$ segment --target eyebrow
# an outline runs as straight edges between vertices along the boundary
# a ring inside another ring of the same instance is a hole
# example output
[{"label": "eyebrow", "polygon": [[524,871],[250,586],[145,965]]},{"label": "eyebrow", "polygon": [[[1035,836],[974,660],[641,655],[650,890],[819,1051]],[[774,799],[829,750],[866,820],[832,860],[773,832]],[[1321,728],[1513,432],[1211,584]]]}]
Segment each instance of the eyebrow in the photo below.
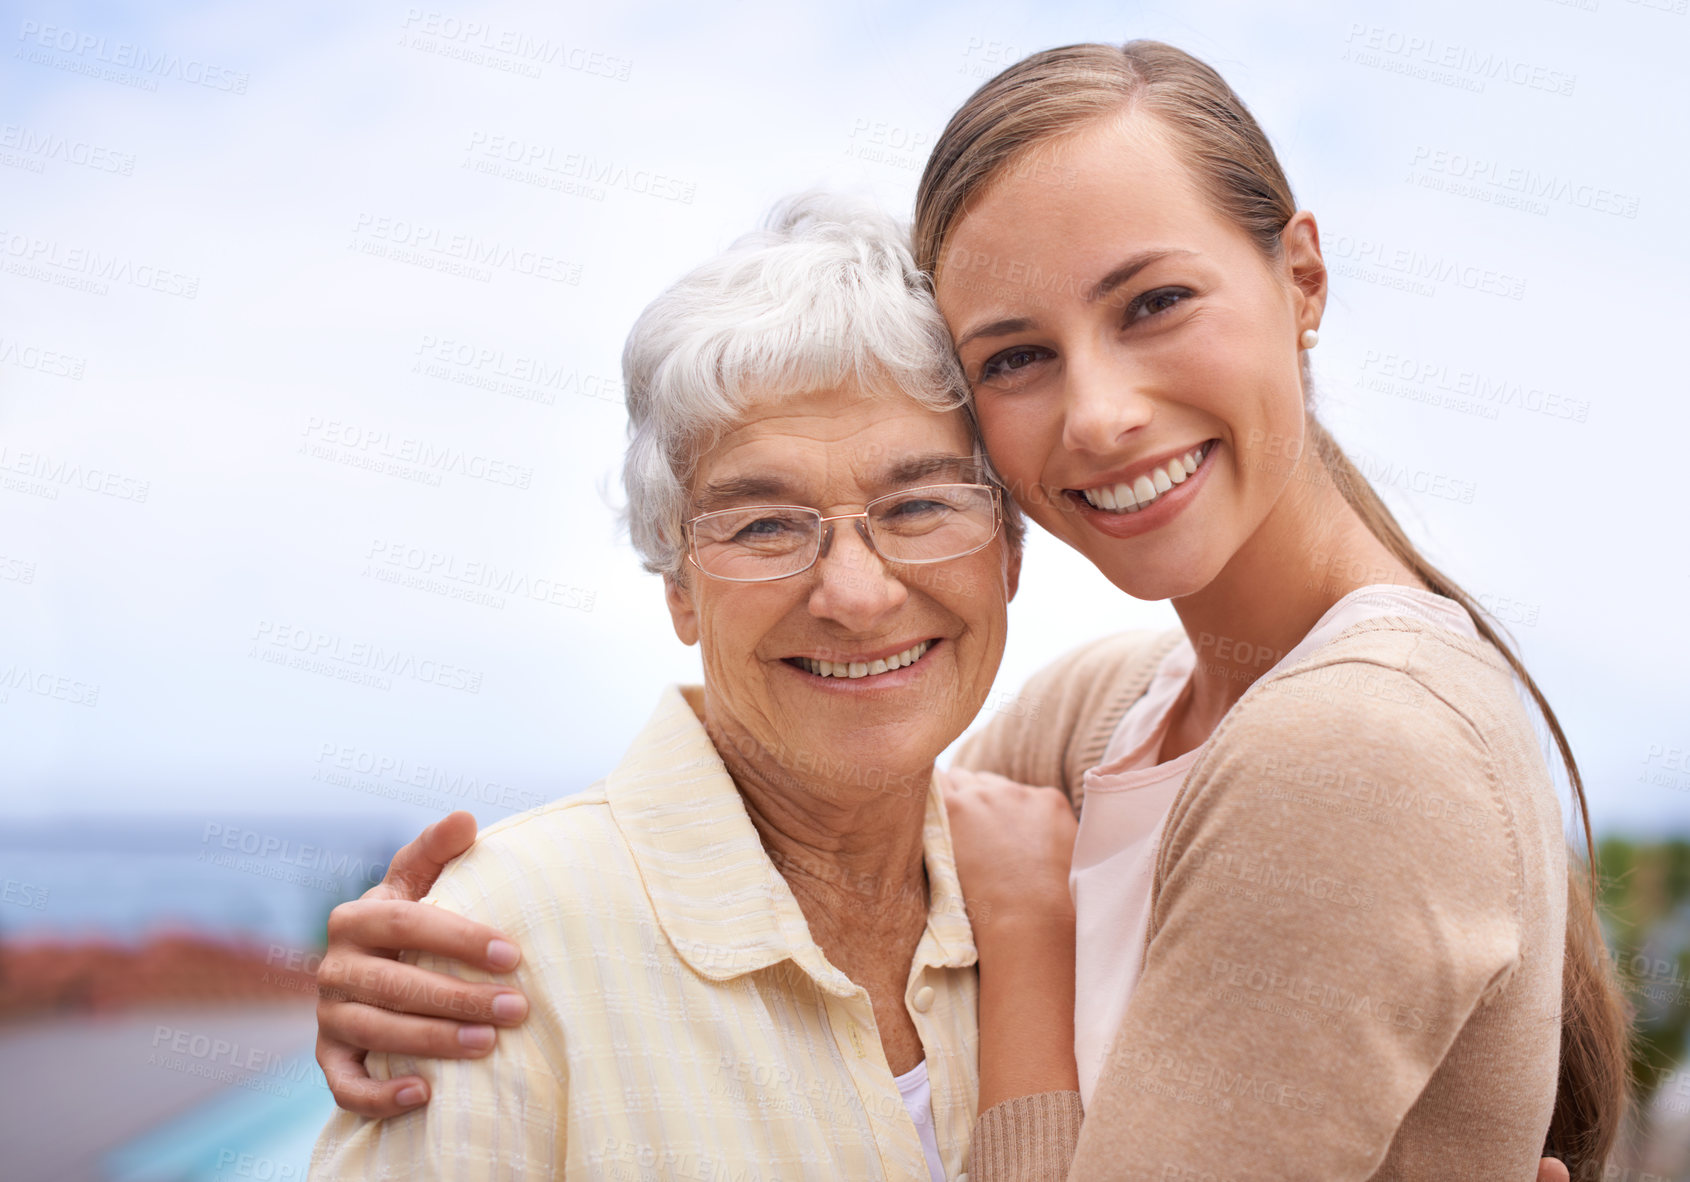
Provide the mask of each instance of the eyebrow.
[{"label": "eyebrow", "polygon": [[[1164,249],[1141,252],[1130,257],[1114,268],[1082,295],[1087,303],[1098,301],[1108,296],[1147,266],[1172,256],[1191,255],[1196,252],[1180,249]],[[959,337],[954,347],[958,351],[976,339],[1008,335],[1027,331],[1035,327],[1035,321],[1026,317],[1012,317],[990,322],[968,330]]]},{"label": "eyebrow", "polygon": [[[872,489],[887,491],[918,485],[936,476],[946,476],[960,482],[977,482],[983,478],[983,468],[977,457],[946,453],[929,453],[905,458],[894,463],[869,482]],[[779,477],[745,476],[727,478],[708,482],[697,496],[695,512],[700,514],[743,504],[784,504],[801,503],[801,496],[790,483]]]},{"label": "eyebrow", "polygon": [[988,323],[969,330],[958,339],[954,347],[959,352],[968,344],[979,338],[1003,336],[1026,331],[1033,327],[1034,323],[1031,319],[1023,317],[1014,317]]},{"label": "eyebrow", "polygon": [[789,485],[777,477],[733,477],[708,482],[696,497],[696,512],[705,513],[735,504],[754,503],[790,503],[794,498]]},{"label": "eyebrow", "polygon": [[910,458],[891,466],[875,484],[886,487],[900,487],[918,484],[935,476],[966,477],[969,482],[978,479],[982,474],[980,462],[973,456],[961,456],[950,453],[934,453]]},{"label": "eyebrow", "polygon": [[1106,297],[1145,267],[1169,257],[1179,255],[1193,255],[1193,251],[1178,249],[1164,249],[1142,252],[1131,257],[1105,275],[1085,296],[1086,302],[1094,302]]}]

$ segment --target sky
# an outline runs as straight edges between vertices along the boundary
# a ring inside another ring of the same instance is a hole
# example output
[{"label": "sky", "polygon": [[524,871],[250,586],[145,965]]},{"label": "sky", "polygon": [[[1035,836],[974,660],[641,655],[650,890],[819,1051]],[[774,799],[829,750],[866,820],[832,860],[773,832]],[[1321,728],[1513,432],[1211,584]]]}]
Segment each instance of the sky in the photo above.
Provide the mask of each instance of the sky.
[{"label": "sky", "polygon": [[[824,4],[820,5],[389,4],[13,6],[0,88],[0,822],[119,815],[380,815],[407,829],[468,803],[485,822],[585,786],[612,767],[667,683],[698,678],[697,654],[674,639],[657,579],[641,571],[615,517],[623,430],[618,356],[633,317],[669,283],[747,230],[785,193],[843,187],[907,216],[921,165],[950,112],[984,79],[1032,50],[1080,40],[1165,39],[1211,62],[1251,105],[1321,229],[1334,287],[1313,360],[1319,411],[1427,553],[1507,623],[1574,740],[1600,830],[1648,835],[1690,832],[1690,552],[1673,450],[1690,426],[1682,348],[1686,296],[1690,20],[1685,0],[1507,0],[1497,3]],[[1173,623],[1170,607],[1128,600],[1071,551],[1035,532],[990,713],[1046,660],[1107,632]]]}]

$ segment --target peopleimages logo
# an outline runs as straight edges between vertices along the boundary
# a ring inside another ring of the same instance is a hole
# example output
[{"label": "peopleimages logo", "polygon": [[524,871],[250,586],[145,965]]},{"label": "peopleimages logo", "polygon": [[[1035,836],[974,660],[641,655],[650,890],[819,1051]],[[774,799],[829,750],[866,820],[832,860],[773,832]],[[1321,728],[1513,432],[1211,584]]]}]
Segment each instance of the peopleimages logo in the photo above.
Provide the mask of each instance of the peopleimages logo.
[{"label": "peopleimages logo", "polygon": [[0,256],[9,272],[54,282],[103,295],[109,290],[108,284],[115,283],[191,300],[197,298],[201,278],[158,263],[142,262],[82,245],[64,243],[18,232],[0,230]]},{"label": "peopleimages logo", "polygon": [[548,37],[539,37],[514,29],[506,29],[478,20],[465,20],[441,11],[409,7],[401,27],[410,40],[400,42],[421,50],[486,66],[498,61],[501,68],[537,78],[543,66],[551,66],[616,81],[628,81],[632,69],[631,59]]},{"label": "peopleimages logo", "polygon": [[454,232],[401,218],[364,212],[358,215],[352,232],[363,240],[353,242],[365,253],[394,258],[398,261],[443,260],[467,268],[485,271],[501,270],[553,282],[579,286],[582,275],[582,265],[534,250],[521,248],[465,232]]},{"label": "peopleimages logo", "polygon": [[1487,82],[1502,82],[1570,98],[1577,83],[1577,75],[1498,52],[1446,41],[1434,36],[1400,31],[1376,25],[1353,23],[1345,40],[1344,59],[1404,75],[1482,93]]},{"label": "peopleimages logo", "polygon": [[303,627],[263,620],[256,626],[248,656],[262,661],[385,689],[391,689],[391,679],[396,677],[478,695],[483,683],[484,673],[365,640],[358,640]]},{"label": "peopleimages logo", "polygon": [[[329,880],[353,880],[372,886],[382,881],[388,864],[380,861],[366,861],[360,857],[230,824],[212,821],[204,826],[200,860],[232,865],[231,861],[218,855],[217,850],[243,855],[258,862],[294,869]],[[241,869],[252,869],[247,866],[236,866]]]},{"label": "peopleimages logo", "polygon": [[426,333],[415,351],[419,358],[412,366],[413,373],[527,401],[556,406],[558,394],[588,398],[619,407],[625,403],[621,378],[592,372],[495,347]]},{"label": "peopleimages logo", "polygon": [[615,189],[690,205],[696,196],[696,182],[601,157],[589,152],[572,152],[528,139],[476,130],[470,135],[467,163],[511,166],[518,171],[502,174],[511,179],[537,181],[560,191],[569,185],[587,186],[589,193]]},{"label": "peopleimages logo", "polygon": [[92,169],[99,172],[108,172],[126,176],[132,175],[135,163],[134,154],[115,151],[104,146],[48,132],[41,132],[16,124],[0,124],[0,148],[21,153],[25,157],[38,162],[58,161]]},{"label": "peopleimages logo", "polygon": [[437,445],[419,438],[397,435],[390,431],[366,428],[354,423],[312,415],[301,433],[307,441],[299,449],[318,458],[334,458],[339,452],[407,465],[433,477],[436,484],[441,474],[456,475],[522,490],[530,488],[534,468],[447,445]]},{"label": "peopleimages logo", "polygon": [[51,495],[48,499],[57,499],[58,488],[76,487],[120,500],[145,503],[150,491],[150,482],[34,450],[16,450],[0,445],[0,474],[8,472],[40,482]]},{"label": "peopleimages logo", "polygon": [[365,556],[372,564],[364,573],[382,580],[502,608],[507,597],[584,611],[593,611],[597,593],[553,578],[540,577],[479,559],[465,560],[456,555],[396,541],[372,539]]},{"label": "peopleimages logo", "polygon": [[[1523,299],[1526,282],[1521,278],[1476,263],[1472,260],[1430,253],[1416,248],[1342,234],[1329,241],[1328,257],[1361,268],[1373,268],[1412,283],[1419,281],[1424,294],[1433,294],[1429,284],[1444,283],[1467,290],[1514,300]],[[1340,265],[1336,269],[1345,274],[1356,274]],[[1367,277],[1364,272],[1356,277]]]},{"label": "peopleimages logo", "polygon": [[[24,20],[18,37],[25,45],[85,59],[156,79],[170,79],[232,94],[245,94],[250,80],[250,74],[178,54],[153,50],[135,43],[55,25],[45,25],[33,20]],[[56,64],[49,60],[37,64]]]},{"label": "peopleimages logo", "polygon": [[1543,204],[1554,202],[1593,212],[1631,219],[1637,218],[1641,198],[1636,194],[1617,191],[1600,185],[1578,182],[1556,173],[1546,173],[1495,159],[1421,144],[1415,147],[1410,166],[1452,180],[1501,191]]},{"label": "peopleimages logo", "polygon": [[87,360],[81,357],[35,346],[0,336],[0,364],[8,364],[26,371],[77,381],[83,379]]}]

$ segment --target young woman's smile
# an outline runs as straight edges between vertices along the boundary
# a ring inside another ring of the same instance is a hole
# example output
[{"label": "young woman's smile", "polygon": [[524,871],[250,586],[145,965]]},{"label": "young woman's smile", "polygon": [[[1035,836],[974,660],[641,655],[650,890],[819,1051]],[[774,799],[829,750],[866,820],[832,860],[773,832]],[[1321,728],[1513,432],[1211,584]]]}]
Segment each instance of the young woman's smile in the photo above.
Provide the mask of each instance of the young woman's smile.
[{"label": "young woman's smile", "polygon": [[1132,464],[1118,472],[1105,474],[1095,482],[1080,488],[1063,490],[1076,511],[1086,517],[1092,529],[1116,538],[1133,537],[1162,527],[1192,503],[1211,472],[1219,440],[1210,439],[1170,456]]}]

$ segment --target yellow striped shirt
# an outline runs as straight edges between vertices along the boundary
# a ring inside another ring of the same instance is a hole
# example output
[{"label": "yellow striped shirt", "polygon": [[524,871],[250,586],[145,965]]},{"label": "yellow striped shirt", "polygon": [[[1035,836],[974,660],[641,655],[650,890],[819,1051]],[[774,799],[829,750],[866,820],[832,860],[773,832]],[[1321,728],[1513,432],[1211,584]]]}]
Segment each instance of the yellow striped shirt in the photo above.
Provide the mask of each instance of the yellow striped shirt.
[{"label": "yellow striped shirt", "polygon": [[[521,943],[525,959],[509,980],[530,998],[530,1016],[483,1059],[457,1061],[371,1053],[367,1066],[376,1079],[416,1073],[429,1081],[433,1096],[425,1108],[380,1122],[337,1112],[313,1154],[313,1177],[385,1179],[599,1178],[772,1182],[777,1179],[928,1181],[922,1146],[880,1044],[869,995],[824,959],[798,904],[767,854],[730,777],[688,700],[696,691],[672,686],[616,771],[585,792],[500,822],[442,874],[429,901],[502,929]],[[978,1099],[976,953],[958,885],[942,798],[929,784],[923,840],[932,903],[906,984],[905,1005],[924,1046],[938,1144],[948,1178],[960,1177]],[[470,979],[493,979],[440,958],[421,957],[417,964]]]}]

